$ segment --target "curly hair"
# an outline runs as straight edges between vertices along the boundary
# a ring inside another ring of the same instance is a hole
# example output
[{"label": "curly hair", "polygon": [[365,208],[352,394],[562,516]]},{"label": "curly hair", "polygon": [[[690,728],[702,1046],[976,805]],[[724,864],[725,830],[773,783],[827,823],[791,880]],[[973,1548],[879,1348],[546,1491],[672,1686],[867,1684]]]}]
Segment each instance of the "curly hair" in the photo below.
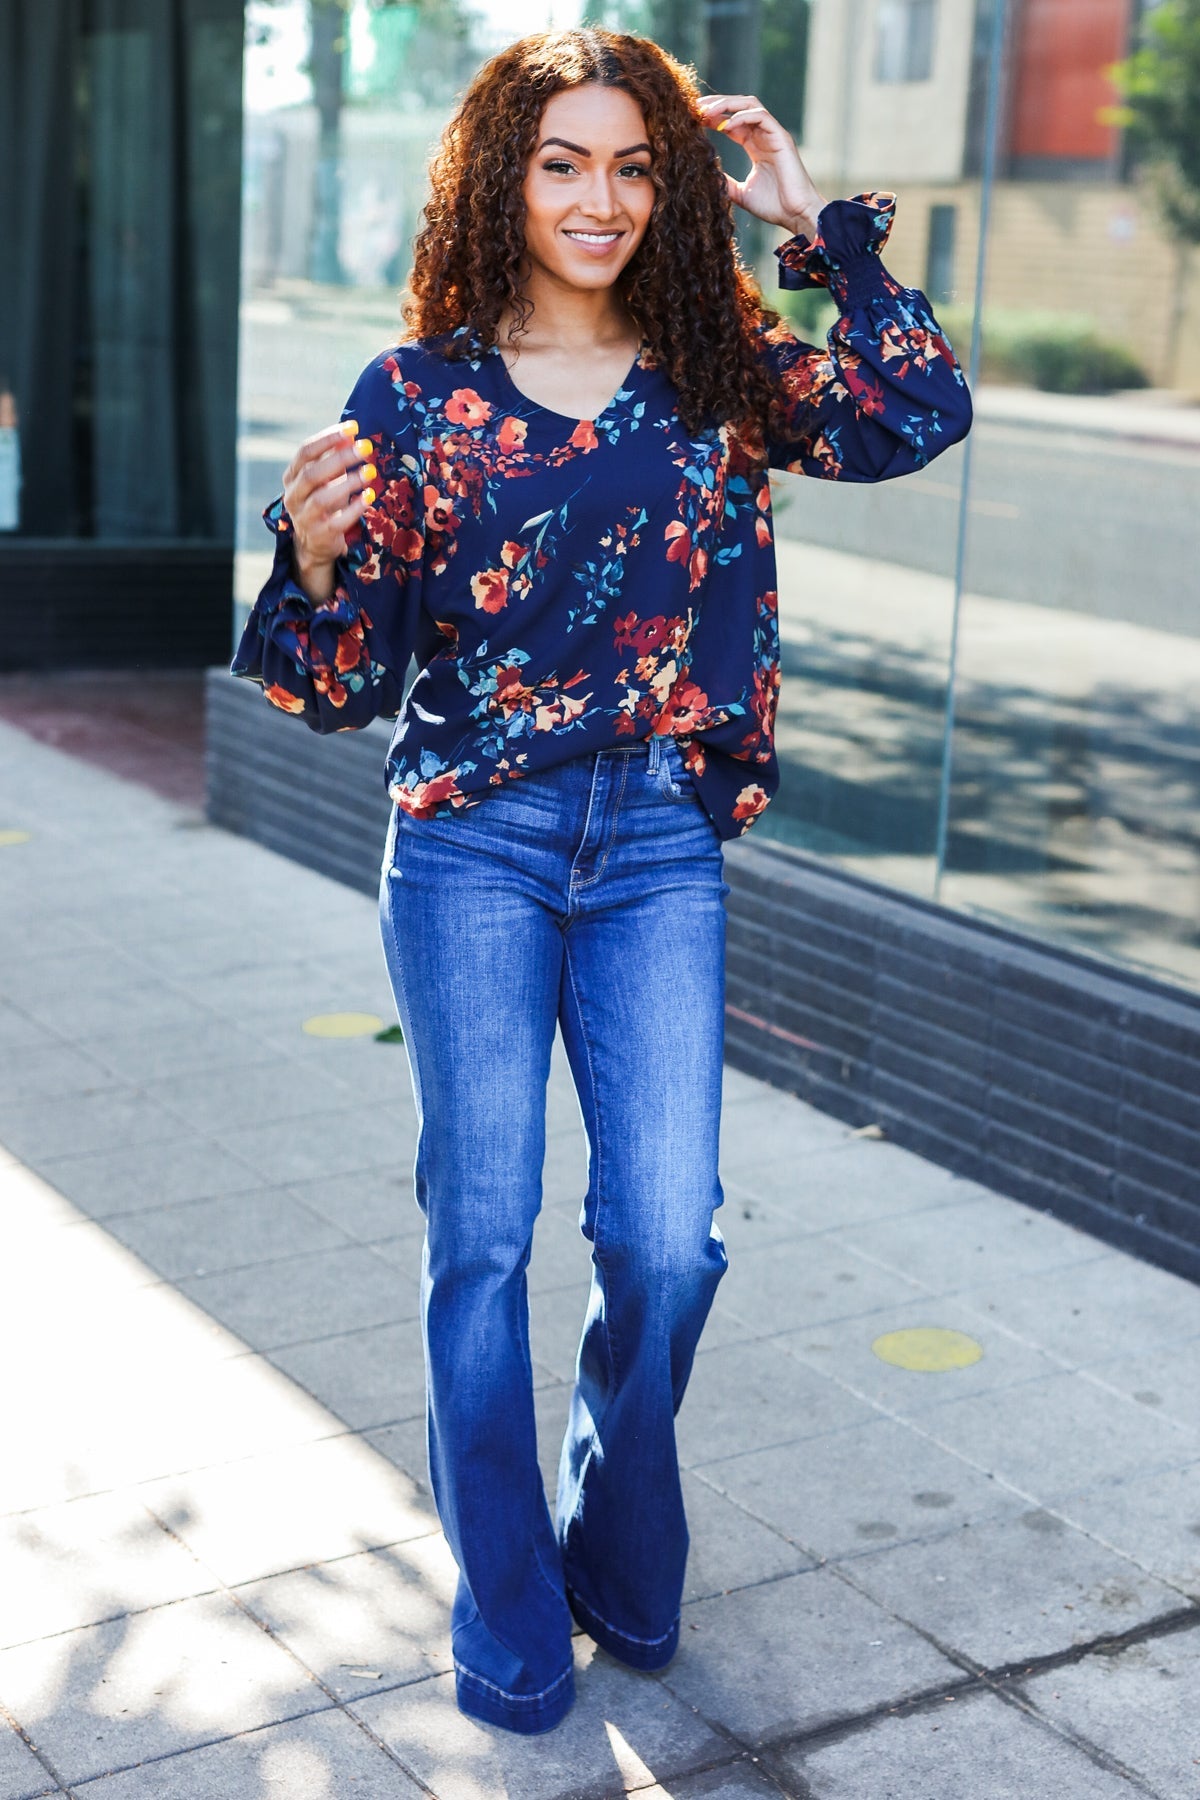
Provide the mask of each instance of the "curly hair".
[{"label": "curly hair", "polygon": [[620,278],[621,293],[657,364],[665,369],[677,390],[680,417],[690,431],[709,421],[767,425],[773,393],[755,346],[759,333],[777,321],[739,257],[733,229],[733,209],[718,160],[706,136],[694,74],[646,37],[584,28],[528,35],[491,58],[475,76],[430,162],[432,191],[416,241],[403,315],[413,337],[434,337],[469,327],[447,350],[465,356],[497,344],[501,317],[510,313],[509,341],[526,328],[532,305],[522,291],[525,244],[523,185],[544,107],[553,94],[589,82],[622,89],[638,103],[645,119],[657,197],[644,237]]}]

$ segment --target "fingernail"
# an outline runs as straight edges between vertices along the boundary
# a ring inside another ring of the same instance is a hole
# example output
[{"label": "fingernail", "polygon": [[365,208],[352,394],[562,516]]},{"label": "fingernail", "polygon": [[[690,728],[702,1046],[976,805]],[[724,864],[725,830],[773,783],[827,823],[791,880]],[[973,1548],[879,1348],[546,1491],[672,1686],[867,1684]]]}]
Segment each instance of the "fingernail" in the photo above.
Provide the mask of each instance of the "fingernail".
[{"label": "fingernail", "polygon": [[358,424],[356,420],[346,420],[340,424],[339,429],[343,435],[349,438],[357,438],[358,432]]},{"label": "fingernail", "polygon": [[363,438],[356,441],[354,447],[355,451],[360,458],[369,459],[373,454],[374,446],[370,439]]},{"label": "fingernail", "polygon": [[365,507],[369,507],[373,505],[376,498],[374,487],[368,486],[361,491],[361,497]]},{"label": "fingernail", "polygon": [[728,121],[722,120],[718,125],[716,129],[720,132],[724,132],[727,128]]},{"label": "fingernail", "polygon": [[364,482],[369,483],[376,479],[378,472],[374,464],[369,462],[360,469],[360,475]]}]

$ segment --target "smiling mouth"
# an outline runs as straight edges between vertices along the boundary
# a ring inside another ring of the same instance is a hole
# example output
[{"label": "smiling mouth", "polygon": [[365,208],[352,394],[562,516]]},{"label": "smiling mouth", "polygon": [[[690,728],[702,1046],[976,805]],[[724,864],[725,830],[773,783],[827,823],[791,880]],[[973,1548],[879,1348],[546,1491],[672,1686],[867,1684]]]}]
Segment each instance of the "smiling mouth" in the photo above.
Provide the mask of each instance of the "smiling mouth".
[{"label": "smiling mouth", "polygon": [[580,229],[565,229],[563,235],[585,247],[597,249],[606,249],[616,243],[624,234],[619,231],[591,231]]}]

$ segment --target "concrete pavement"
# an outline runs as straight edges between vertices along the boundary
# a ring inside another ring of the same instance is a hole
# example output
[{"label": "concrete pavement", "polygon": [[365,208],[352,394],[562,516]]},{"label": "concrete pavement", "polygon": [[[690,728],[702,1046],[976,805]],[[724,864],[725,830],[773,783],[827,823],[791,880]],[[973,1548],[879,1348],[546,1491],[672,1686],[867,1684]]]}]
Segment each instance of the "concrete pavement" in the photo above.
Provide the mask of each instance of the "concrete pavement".
[{"label": "concrete pavement", "polygon": [[[600,1800],[600,1796],[820,1800],[1193,1800],[1200,1787],[1200,1290],[731,1073],[724,1141],[730,1262],[678,1426],[694,1543],[680,1655],[659,1677],[630,1674],[578,1637],[579,1704],[549,1737],[523,1741],[465,1720],[454,1707],[446,1628],[453,1573],[424,1482],[417,1286],[420,1229],[409,1178],[414,1126],[403,1051],[372,1036],[392,1016],[370,902],[205,824],[197,814],[0,726],[0,1234],[7,1407],[0,1518],[0,1800],[69,1793],[91,1800],[368,1800],[424,1794],[443,1800]],[[563,1424],[588,1271],[576,1220],[585,1167],[574,1099],[561,1061],[552,1082],[545,1199],[532,1264],[532,1334],[547,1471]]]}]

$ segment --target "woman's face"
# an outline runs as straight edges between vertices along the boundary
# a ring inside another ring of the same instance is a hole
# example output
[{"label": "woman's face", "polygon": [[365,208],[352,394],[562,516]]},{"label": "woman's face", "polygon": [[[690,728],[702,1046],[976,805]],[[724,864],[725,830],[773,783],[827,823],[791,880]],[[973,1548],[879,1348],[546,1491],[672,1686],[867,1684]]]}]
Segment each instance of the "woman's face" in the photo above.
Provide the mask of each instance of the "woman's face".
[{"label": "woman's face", "polygon": [[651,154],[643,112],[633,98],[622,89],[587,83],[554,95],[544,108],[535,149],[524,180],[526,250],[536,270],[573,289],[599,289],[611,286],[638,248],[653,210],[656,192],[650,172]]}]

